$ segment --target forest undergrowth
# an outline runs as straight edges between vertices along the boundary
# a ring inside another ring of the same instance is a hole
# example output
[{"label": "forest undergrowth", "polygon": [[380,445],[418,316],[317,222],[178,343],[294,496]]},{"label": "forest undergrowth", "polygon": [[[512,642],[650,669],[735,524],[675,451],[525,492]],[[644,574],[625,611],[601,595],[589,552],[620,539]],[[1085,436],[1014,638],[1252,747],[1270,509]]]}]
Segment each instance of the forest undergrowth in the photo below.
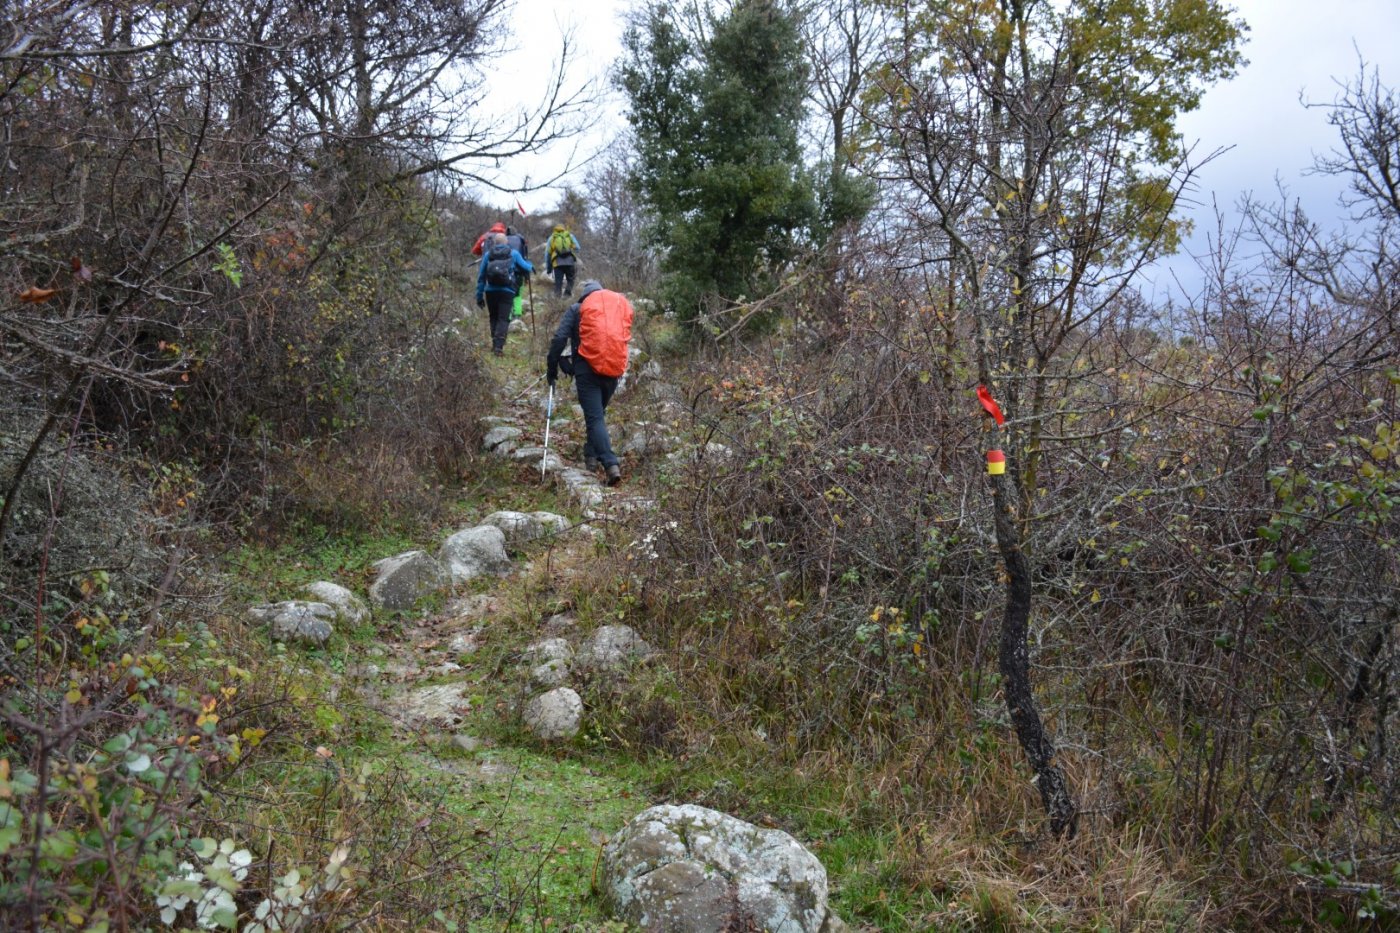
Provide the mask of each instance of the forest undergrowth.
[{"label": "forest undergrowth", "polygon": [[[641,393],[618,403],[618,422],[662,421],[700,457],[629,462],[629,484],[656,494],[658,507],[641,525],[604,525],[596,544],[536,548],[528,568],[493,590],[502,607],[472,670],[470,732],[485,748],[402,727],[354,694],[355,677],[442,607],[438,601],[340,633],[324,650],[284,647],[248,625],[240,610],[322,577],[365,589],[370,563],[495,509],[571,509],[530,470],[471,455],[454,475],[386,506],[353,470],[321,470],[274,522],[250,526],[239,543],[185,518],[167,470],[120,498],[132,508],[116,540],[75,538],[119,551],[124,540],[145,542],[122,567],[71,573],[43,607],[38,637],[13,642],[12,680],[0,799],[8,916],[39,928],[144,929],[163,915],[191,927],[286,928],[301,905],[316,903],[310,928],[607,929],[589,884],[602,839],[651,801],[697,802],[794,833],[826,864],[839,913],[864,929],[1235,929],[1380,926],[1392,922],[1394,785],[1387,776],[1386,711],[1329,652],[1357,646],[1332,609],[1367,582],[1338,549],[1370,541],[1390,480],[1384,445],[1390,382],[1337,433],[1335,398],[1316,421],[1305,408],[1255,414],[1285,382],[1250,378],[1236,358],[1128,328],[1114,344],[1084,345],[1098,414],[1069,398],[1063,420],[1088,441],[1047,473],[1035,538],[1037,618],[1032,632],[1038,691],[1082,811],[1073,839],[1050,835],[1002,701],[994,649],[1004,583],[989,532],[981,463],[982,423],[940,313],[873,298],[727,352],[674,353],[675,332],[653,326],[641,339],[685,404],[659,410]],[[588,693],[589,727],[577,741],[551,747],[523,738],[500,674],[545,617],[568,608],[586,625],[626,621],[666,659],[641,680]],[[541,345],[520,340],[476,398],[529,400]],[[1327,476],[1297,470],[1302,443],[1327,451]],[[54,448],[75,490],[90,455]],[[65,568],[91,560],[56,537],[46,545]],[[1317,496],[1360,503],[1346,523]],[[1254,489],[1254,513],[1240,515],[1241,487]],[[1248,358],[1279,368],[1278,357],[1252,346]],[[516,776],[500,784],[481,778],[495,767]]]}]

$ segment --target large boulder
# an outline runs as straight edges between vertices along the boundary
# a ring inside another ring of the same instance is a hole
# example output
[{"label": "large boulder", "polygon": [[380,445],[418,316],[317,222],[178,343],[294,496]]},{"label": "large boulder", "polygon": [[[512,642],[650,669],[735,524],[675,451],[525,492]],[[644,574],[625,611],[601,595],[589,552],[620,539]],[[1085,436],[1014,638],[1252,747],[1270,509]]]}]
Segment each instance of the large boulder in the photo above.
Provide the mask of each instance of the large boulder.
[{"label": "large boulder", "polygon": [[575,690],[565,687],[559,687],[534,698],[525,707],[522,718],[526,726],[539,738],[547,740],[571,738],[579,733],[583,709],[582,699]]},{"label": "large boulder", "polygon": [[268,624],[271,637],[277,641],[301,643],[313,646],[323,646],[332,633],[337,610],[325,603],[292,600],[252,607],[246,611],[253,620]]},{"label": "large boulder", "polygon": [[442,562],[447,566],[453,585],[464,583],[486,574],[503,574],[509,571],[512,563],[505,549],[505,537],[501,529],[491,525],[481,525],[456,532],[443,543],[439,555]]},{"label": "large boulder", "polygon": [[318,581],[305,586],[303,591],[314,600],[331,606],[335,611],[337,621],[354,626],[368,622],[370,618],[370,610],[364,601],[349,589],[329,581]]},{"label": "large boulder", "polygon": [[375,580],[369,590],[370,601],[377,608],[393,611],[410,609],[420,597],[443,589],[451,583],[447,566],[420,550],[415,550],[377,561],[373,566]]},{"label": "large boulder", "polygon": [[761,828],[720,812],[695,805],[661,805],[642,812],[609,841],[603,852],[600,885],[605,901],[615,917],[651,933],[714,933],[725,930],[762,930],[771,933],[832,933],[845,927],[829,909],[826,871],[817,858],[788,834],[778,830]]}]

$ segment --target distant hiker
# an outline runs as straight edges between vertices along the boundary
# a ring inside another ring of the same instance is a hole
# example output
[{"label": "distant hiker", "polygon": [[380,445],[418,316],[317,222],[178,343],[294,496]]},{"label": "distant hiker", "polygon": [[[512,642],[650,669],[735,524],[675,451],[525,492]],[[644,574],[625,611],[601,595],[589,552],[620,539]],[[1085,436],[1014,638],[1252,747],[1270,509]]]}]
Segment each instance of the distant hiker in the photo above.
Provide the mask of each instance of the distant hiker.
[{"label": "distant hiker", "polygon": [[[560,369],[574,376],[578,400],[584,414],[586,433],[584,448],[585,466],[592,470],[604,467],[608,486],[616,486],[621,480],[619,460],[613,450],[603,415],[627,366],[633,311],[628,299],[620,293],[607,290],[596,280],[587,280],[582,285],[580,301],[571,305],[563,316],[551,342],[547,357],[547,382],[553,388]],[[572,357],[562,356],[566,343],[572,349]]]},{"label": "distant hiker", "polygon": [[510,320],[511,307],[517,291],[520,273],[528,274],[533,271],[532,265],[517,251],[511,247],[504,232],[494,234],[480,262],[476,290],[476,306],[488,308],[493,353],[498,356],[502,355]]},{"label": "distant hiker", "polygon": [[[523,257],[528,259],[528,244],[524,236],[517,231],[513,226],[506,226],[507,242]],[[524,273],[519,273],[511,318],[513,319],[521,318],[523,312],[523,292],[527,281],[528,275]]]},{"label": "distant hiker", "polygon": [[577,258],[580,247],[576,238],[564,225],[556,223],[549,239],[546,252],[546,272],[553,275],[555,282],[555,297],[571,295],[575,279]]},{"label": "distant hiker", "polygon": [[496,234],[504,234],[508,231],[506,225],[502,222],[498,221],[491,226],[488,231],[481,234],[477,239],[471,251],[474,256],[481,256],[489,238],[493,237]]}]

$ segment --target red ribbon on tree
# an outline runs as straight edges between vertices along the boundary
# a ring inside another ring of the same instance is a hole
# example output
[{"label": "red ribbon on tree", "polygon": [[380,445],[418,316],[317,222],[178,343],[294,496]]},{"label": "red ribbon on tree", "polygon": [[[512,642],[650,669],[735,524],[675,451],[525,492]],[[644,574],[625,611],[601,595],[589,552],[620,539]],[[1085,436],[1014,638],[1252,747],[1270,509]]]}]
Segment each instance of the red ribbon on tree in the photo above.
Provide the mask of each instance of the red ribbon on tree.
[{"label": "red ribbon on tree", "polygon": [[1005,420],[1004,416],[999,406],[985,386],[979,384],[976,391],[979,400],[982,406],[995,420],[998,426],[1004,425]]}]

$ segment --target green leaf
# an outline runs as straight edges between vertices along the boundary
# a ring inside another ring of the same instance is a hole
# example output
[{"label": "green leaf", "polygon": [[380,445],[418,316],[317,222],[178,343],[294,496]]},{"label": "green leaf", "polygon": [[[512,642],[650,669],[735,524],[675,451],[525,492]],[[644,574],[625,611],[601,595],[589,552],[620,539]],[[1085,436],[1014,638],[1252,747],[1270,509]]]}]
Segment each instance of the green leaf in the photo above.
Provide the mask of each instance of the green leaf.
[{"label": "green leaf", "polygon": [[128,750],[134,742],[133,736],[129,733],[119,733],[111,738],[102,745],[103,750],[110,754],[119,754]]}]

